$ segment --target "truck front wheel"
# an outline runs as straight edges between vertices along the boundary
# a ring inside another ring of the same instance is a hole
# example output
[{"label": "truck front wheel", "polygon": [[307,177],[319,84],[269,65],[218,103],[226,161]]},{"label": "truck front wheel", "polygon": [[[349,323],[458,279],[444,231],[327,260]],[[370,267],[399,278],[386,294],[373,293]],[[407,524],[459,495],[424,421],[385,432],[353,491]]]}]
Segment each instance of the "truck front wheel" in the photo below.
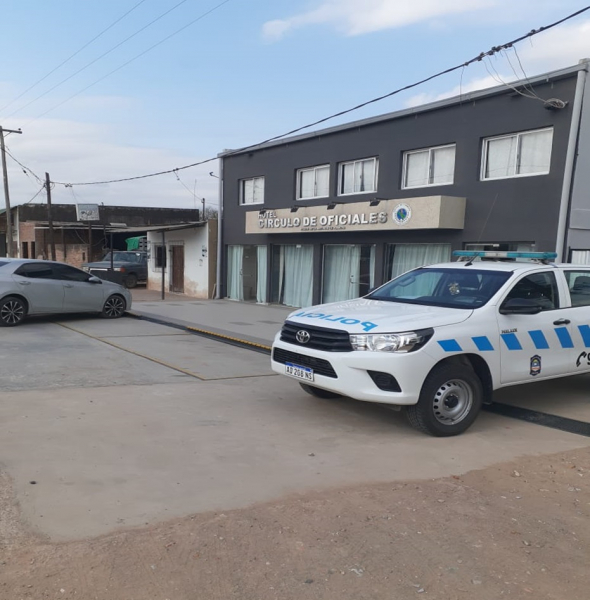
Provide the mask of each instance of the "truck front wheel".
[{"label": "truck front wheel", "polygon": [[422,432],[439,437],[453,436],[462,433],[472,425],[481,409],[483,397],[483,387],[479,378],[471,368],[464,365],[443,363],[432,370],[425,380],[417,404],[407,407],[406,414],[411,425]]}]

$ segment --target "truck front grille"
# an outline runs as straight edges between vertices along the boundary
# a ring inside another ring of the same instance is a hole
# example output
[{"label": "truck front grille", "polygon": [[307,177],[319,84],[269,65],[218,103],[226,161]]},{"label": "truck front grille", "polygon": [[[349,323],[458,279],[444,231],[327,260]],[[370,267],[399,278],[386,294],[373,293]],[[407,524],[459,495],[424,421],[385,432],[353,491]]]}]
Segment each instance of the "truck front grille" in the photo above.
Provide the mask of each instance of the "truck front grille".
[{"label": "truck front grille", "polygon": [[[331,352],[351,352],[353,349],[351,345],[349,335],[347,331],[304,325],[287,321],[286,320],[281,331],[281,340],[288,343],[305,348],[309,348]],[[297,339],[297,332],[304,331],[310,335],[308,343],[300,343]]]}]

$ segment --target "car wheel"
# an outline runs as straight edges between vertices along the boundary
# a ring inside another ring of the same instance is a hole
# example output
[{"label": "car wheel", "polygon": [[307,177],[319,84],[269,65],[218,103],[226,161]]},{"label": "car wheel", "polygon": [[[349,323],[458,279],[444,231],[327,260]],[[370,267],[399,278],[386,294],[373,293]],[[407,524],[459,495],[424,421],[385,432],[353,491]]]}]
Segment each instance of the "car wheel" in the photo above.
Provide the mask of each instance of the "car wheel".
[{"label": "car wheel", "polygon": [[479,378],[471,368],[463,365],[453,364],[441,364],[433,369],[424,381],[418,403],[407,407],[406,414],[411,425],[417,429],[433,436],[442,437],[458,435],[468,429],[474,422],[481,408],[483,399],[483,387]]},{"label": "car wheel", "polygon": [[312,386],[306,384],[300,383],[301,388],[307,393],[315,397],[325,399],[331,399],[340,398],[341,396],[340,394]]},{"label": "car wheel", "polygon": [[125,287],[129,289],[135,288],[137,286],[138,280],[137,275],[133,273],[129,273],[131,274],[128,274],[125,280]]},{"label": "car wheel", "polygon": [[120,296],[116,295],[111,295],[106,301],[103,308],[101,315],[104,318],[113,319],[122,317],[124,315],[126,308],[126,303],[124,299]]},{"label": "car wheel", "polygon": [[15,296],[9,296],[0,301],[0,326],[10,327],[20,324],[26,316],[27,312],[27,306],[23,300]]}]

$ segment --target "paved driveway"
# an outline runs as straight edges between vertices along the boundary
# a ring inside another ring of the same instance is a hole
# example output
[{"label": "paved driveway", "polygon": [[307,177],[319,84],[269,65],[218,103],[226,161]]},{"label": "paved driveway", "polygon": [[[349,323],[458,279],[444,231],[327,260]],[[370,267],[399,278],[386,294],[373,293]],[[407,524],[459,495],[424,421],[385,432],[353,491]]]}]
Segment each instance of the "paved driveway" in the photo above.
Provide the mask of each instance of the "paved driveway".
[{"label": "paved driveway", "polygon": [[[2,464],[13,480],[23,516],[33,529],[58,540],[102,534],[115,529],[208,510],[236,508],[298,492],[362,483],[429,478],[460,473],[524,455],[555,452],[588,445],[585,438],[484,413],[468,433],[453,439],[433,439],[417,433],[406,424],[403,415],[383,407],[346,400],[322,401],[304,394],[296,383],[271,374],[265,355],[212,341],[164,326],[128,318],[112,321],[71,317],[62,321],[33,320],[18,328],[2,330],[0,428]],[[557,388],[561,399],[586,410],[588,381],[576,380],[563,387],[537,386],[534,397],[548,403]]]}]

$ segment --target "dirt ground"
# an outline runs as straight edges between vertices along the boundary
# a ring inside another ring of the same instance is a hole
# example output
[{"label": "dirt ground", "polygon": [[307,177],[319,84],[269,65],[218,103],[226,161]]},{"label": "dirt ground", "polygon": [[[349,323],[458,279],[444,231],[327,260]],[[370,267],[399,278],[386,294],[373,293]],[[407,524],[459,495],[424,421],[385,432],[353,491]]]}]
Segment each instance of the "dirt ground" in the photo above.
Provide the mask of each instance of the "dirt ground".
[{"label": "dirt ground", "polygon": [[401,600],[412,598],[496,600],[501,597],[564,600],[587,600],[590,596],[590,448],[551,456],[532,457],[445,479],[347,488],[297,496],[240,510],[203,514],[90,539],[53,545],[29,534],[20,522],[7,477],[0,476],[0,596],[1,600],[40,599],[125,600],[266,599]]}]

